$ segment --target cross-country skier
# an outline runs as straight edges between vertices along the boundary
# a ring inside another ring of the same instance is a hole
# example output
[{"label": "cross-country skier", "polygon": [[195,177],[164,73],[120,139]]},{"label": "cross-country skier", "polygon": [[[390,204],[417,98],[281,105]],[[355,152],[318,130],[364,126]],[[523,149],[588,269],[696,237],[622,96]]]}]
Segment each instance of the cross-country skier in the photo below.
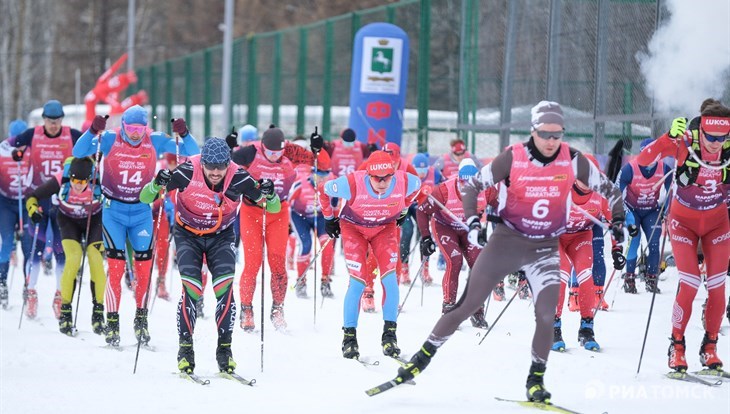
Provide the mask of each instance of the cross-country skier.
[{"label": "cross-country skier", "polygon": [[[139,196],[143,186],[154,178],[158,155],[167,152],[176,153],[176,141],[162,132],[154,132],[148,127],[146,110],[136,104],[125,111],[121,119],[122,126],[114,130],[106,130],[106,119],[99,115],[95,117],[89,130],[85,132],[74,147],[73,152],[75,158],[89,156],[99,151],[104,155],[101,182],[104,204],[102,218],[104,241],[108,266],[108,274],[106,290],[107,321],[106,342],[112,346],[119,346],[119,309],[121,297],[121,280],[125,272],[126,241],[130,240],[134,254],[135,296],[137,308],[134,321],[136,339],[146,344],[150,339],[147,320],[146,298],[152,265],[151,243],[153,235],[153,219],[150,205],[140,202]],[[199,149],[194,137],[189,133],[184,118],[174,119],[172,130],[181,137],[178,152],[186,156],[197,154]]]},{"label": "cross-country skier", "polygon": [[[330,237],[337,238],[342,233],[344,254],[351,280],[344,301],[344,315],[342,352],[345,358],[359,358],[359,353],[356,332],[359,313],[359,302],[368,279],[373,277],[372,273],[364,271],[366,256],[370,247],[377,262],[384,291],[383,306],[384,331],[380,341],[385,355],[396,356],[400,354],[396,334],[399,294],[395,271],[398,255],[397,226],[406,216],[408,207],[418,193],[421,183],[417,176],[395,168],[390,155],[382,151],[375,151],[369,158],[364,168],[327,182],[321,188],[320,202],[326,222],[325,228]],[[332,197],[342,198],[346,203],[339,216],[335,217],[330,201]]]},{"label": "cross-country skier", "polygon": [[462,322],[474,313],[484,302],[492,290],[503,277],[520,269],[524,270],[532,290],[536,321],[535,332],[532,343],[532,362],[526,384],[527,396],[530,401],[550,402],[550,394],[544,386],[544,376],[548,357],[552,343],[552,331],[559,290],[559,269],[558,236],[565,231],[568,199],[574,181],[579,180],[608,198],[612,208],[614,233],[619,241],[623,240],[623,208],[620,193],[580,152],[561,142],[564,132],[563,114],[560,105],[554,102],[542,101],[532,108],[532,130],[529,142],[515,144],[499,155],[465,186],[462,197],[471,241],[482,245],[486,242],[477,212],[477,195],[485,188],[503,182],[498,213],[504,223],[497,224],[488,244],[481,252],[470,274],[464,293],[452,310],[442,316],[421,348],[406,365],[399,369],[396,382],[401,383],[411,379],[425,369],[440,346],[446,342]]},{"label": "cross-country skier", "polygon": [[481,168],[481,162],[467,150],[466,144],[463,139],[457,138],[450,141],[450,152],[444,154],[435,161],[433,165],[436,170],[438,170],[445,179],[455,178],[458,174],[460,162],[466,158],[472,159],[477,167]]},{"label": "cross-country skier", "polygon": [[705,259],[708,299],[705,311],[705,334],[699,351],[701,364],[711,369],[721,369],[723,364],[717,353],[718,334],[725,306],[725,280],[730,252],[730,225],[726,202],[726,185],[730,183],[730,169],[721,167],[730,160],[730,109],[720,104],[711,104],[702,111],[699,128],[695,130],[686,130],[687,120],[683,118],[674,118],[670,130],[644,149],[637,158],[638,165],[648,166],[666,156],[673,156],[677,159],[676,179],[676,190],[672,198],[668,216],[670,239],[679,275],[679,285],[672,314],[672,330],[668,364],[671,369],[682,372],[687,370],[688,366],[685,356],[686,347],[684,334],[692,311],[692,303],[702,281],[697,256],[697,247],[701,244]]},{"label": "cross-country skier", "polygon": [[[412,159],[411,163],[417,172],[419,179],[421,179],[423,187],[429,186],[429,187],[434,188],[443,181],[443,175],[430,164],[428,154],[424,153],[417,153]],[[433,280],[430,274],[429,260],[426,260],[423,267],[422,274],[422,280],[427,286],[431,284]],[[404,247],[401,240],[401,253]],[[421,255],[421,260],[423,260],[425,256]],[[423,233],[421,231],[421,237],[423,237]],[[409,245],[407,249],[411,249]],[[417,212],[415,217],[418,217]],[[420,228],[420,223],[418,227]]]}]

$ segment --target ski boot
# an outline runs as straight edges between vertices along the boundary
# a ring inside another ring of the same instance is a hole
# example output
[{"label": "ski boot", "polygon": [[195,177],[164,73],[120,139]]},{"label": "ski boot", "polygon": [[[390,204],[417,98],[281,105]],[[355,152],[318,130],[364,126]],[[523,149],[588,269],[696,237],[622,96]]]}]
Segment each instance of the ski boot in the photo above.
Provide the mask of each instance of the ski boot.
[{"label": "ski boot", "polygon": [[445,302],[443,302],[442,307],[442,315],[443,315],[449,312],[456,306],[455,303]]},{"label": "ski boot", "polygon": [[700,357],[700,361],[703,366],[713,370],[721,370],[723,365],[717,354],[717,334],[712,337],[706,332],[701,345],[699,353]]},{"label": "ski boot", "polygon": [[647,274],[645,280],[645,284],[647,292],[659,294],[661,293],[661,290],[658,288],[657,283],[658,282],[656,274]]},{"label": "ski boot", "polygon": [[270,318],[276,330],[286,330],[287,326],[284,316],[283,308],[283,304],[273,304],[271,311]]},{"label": "ski boot", "polygon": [[165,277],[158,277],[157,282],[157,297],[163,300],[168,301],[169,301],[170,297],[169,293],[166,288]]},{"label": "ski boot", "polygon": [[202,294],[196,303],[196,317],[201,319],[205,319],[204,306],[204,296],[203,298]]},{"label": "ski boot", "polygon": [[62,300],[61,293],[58,289],[54,295],[54,299],[52,303],[52,307],[55,318],[58,319],[60,318]]},{"label": "ski boot", "polygon": [[424,284],[424,286],[430,286],[433,284],[433,280],[431,276],[430,277],[429,266],[429,262],[427,258],[426,261],[423,266],[422,275],[422,280]]},{"label": "ski boot", "polygon": [[516,290],[518,289],[518,285],[519,277],[517,272],[513,273],[512,273],[507,276],[507,281],[508,285],[511,289]]},{"label": "ski boot", "polygon": [[252,305],[241,305],[241,315],[240,319],[241,319],[240,325],[242,329],[246,332],[253,332],[255,328],[253,309]]},{"label": "ski boot", "polygon": [[352,327],[347,328],[343,327],[344,335],[342,346],[343,357],[349,359],[355,359],[359,358],[359,350],[356,335],[356,328]]},{"label": "ski boot", "polygon": [[402,285],[409,285],[413,282],[410,278],[409,269],[408,263],[403,262],[401,266],[400,270],[398,273],[399,284]]},{"label": "ski boot", "polygon": [[104,333],[106,328],[104,321],[104,309],[103,304],[95,303],[93,305],[93,310],[91,318],[92,329],[94,333],[100,335]]},{"label": "ski boot", "polygon": [[147,318],[148,310],[143,308],[137,308],[134,320],[134,328],[135,334],[137,341],[142,343],[143,345],[147,345],[151,339],[149,334],[148,327],[148,322]]},{"label": "ski boot", "polygon": [[323,279],[321,282],[320,289],[321,293],[324,298],[334,298],[334,295],[331,289],[330,280],[328,277],[327,279]]},{"label": "ski boot", "polygon": [[107,343],[111,346],[118,347],[120,342],[119,325],[119,316],[118,312],[107,312],[107,322],[105,339]]},{"label": "ski boot", "polygon": [[26,310],[26,316],[30,319],[34,319],[37,315],[37,305],[38,307],[37,291],[34,289],[27,289],[26,294],[27,307]]},{"label": "ski boot", "polygon": [[562,332],[561,328],[562,324],[561,322],[561,318],[556,316],[554,324],[554,335],[553,344],[551,349],[554,351],[563,352],[566,350],[566,345],[562,337]]},{"label": "ski boot", "polygon": [[678,372],[686,372],[688,366],[686,360],[685,353],[686,349],[684,336],[683,335],[680,340],[673,335],[669,338],[671,342],[668,351],[668,364],[669,368]]},{"label": "ski boot", "polygon": [[418,352],[415,353],[408,363],[402,366],[398,370],[398,375],[395,381],[399,383],[405,382],[411,380],[422,372],[430,363],[438,348],[430,342],[426,341]]},{"label": "ski boot", "polygon": [[579,287],[570,287],[570,289],[568,301],[568,305],[569,311],[574,312],[576,312],[580,310],[579,299]]},{"label": "ski boot", "polygon": [[397,345],[397,340],[396,333],[397,323],[392,321],[385,321],[384,326],[383,333],[381,339],[381,343],[383,350],[384,355],[392,357],[396,357],[400,355],[401,351]]},{"label": "ski boot", "polygon": [[626,293],[634,294],[638,293],[637,292],[635,281],[635,274],[633,273],[627,273],[622,277],[624,278],[623,289]]},{"label": "ski boot", "polygon": [[45,254],[41,261],[44,275],[49,277],[52,273],[53,268],[52,259],[52,251],[51,253],[47,253],[47,257]]},{"label": "ski boot", "polygon": [[133,282],[131,273],[128,268],[125,271],[124,278],[125,284],[127,288],[133,291],[135,290],[134,287],[134,280]]},{"label": "ski boot", "polygon": [[59,321],[59,329],[61,333],[69,336],[73,336],[72,308],[71,304],[61,304],[60,310]]},{"label": "ski boot", "polygon": [[596,351],[600,350],[599,344],[595,341],[593,328],[594,324],[593,322],[593,318],[589,317],[585,318],[582,318],[580,328],[578,334],[578,341],[586,350]]},{"label": "ski boot", "polygon": [[524,273],[522,273],[519,282],[519,290],[518,295],[521,300],[528,299],[531,297],[530,289],[527,280],[523,277]]},{"label": "ski boot", "polygon": [[179,343],[179,349],[177,357],[178,363],[178,368],[182,373],[192,374],[195,367],[194,355],[193,342],[191,337],[186,337],[184,338],[180,338]]},{"label": "ski boot", "polygon": [[526,394],[528,401],[549,404],[550,402],[551,394],[546,389],[544,385],[544,376],[546,368],[546,364],[544,363],[532,362],[529,375],[528,375],[526,383]]},{"label": "ski boot", "polygon": [[231,343],[232,335],[228,334],[223,337],[219,337],[218,341],[218,345],[216,351],[216,358],[220,372],[233,373],[237,365],[236,364],[232,356]]},{"label": "ski boot", "polygon": [[493,291],[493,299],[496,301],[500,301],[500,302],[505,300],[504,281],[500,281],[496,286],[494,290]]},{"label": "ski boot", "polygon": [[371,313],[375,313],[375,308],[373,294],[374,296],[374,289],[366,287],[362,295],[361,300],[361,307],[364,312]]},{"label": "ski boot", "polygon": [[595,293],[596,295],[596,299],[597,309],[600,310],[604,311],[608,311],[609,307],[609,306],[605,300],[604,293],[602,287],[596,287]]},{"label": "ski boot", "polygon": [[3,309],[7,309],[8,305],[8,290],[7,285],[5,280],[1,280],[3,281],[0,281],[0,305]]},{"label": "ski boot", "polygon": [[472,315],[470,317],[470,321],[473,327],[481,329],[488,329],[489,327],[484,315],[485,311],[484,307],[482,306]]},{"label": "ski boot", "polygon": [[303,278],[298,278],[295,286],[295,290],[297,298],[301,298],[304,299],[308,298],[307,293],[307,287],[306,280]]}]

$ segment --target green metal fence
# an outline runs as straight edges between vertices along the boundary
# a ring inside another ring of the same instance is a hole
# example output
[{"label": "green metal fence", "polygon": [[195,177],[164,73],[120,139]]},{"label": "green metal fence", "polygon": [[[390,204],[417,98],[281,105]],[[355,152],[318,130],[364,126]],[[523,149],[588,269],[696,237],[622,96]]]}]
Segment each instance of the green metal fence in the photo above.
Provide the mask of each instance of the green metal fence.
[{"label": "green metal fence", "polygon": [[529,128],[529,108],[541,99],[556,100],[565,106],[567,134],[572,144],[589,151],[603,152],[622,134],[638,139],[652,133],[653,122],[657,122],[649,97],[645,93],[635,54],[645,48],[658,23],[660,6],[656,0],[409,0],[348,14],[307,25],[234,39],[233,46],[230,125],[221,125],[221,72],[222,50],[220,45],[172,60],[137,69],[139,81],[136,87],[148,91],[156,128],[170,128],[169,122],[160,122],[173,116],[186,116],[195,136],[224,135],[232,127],[249,123],[264,129],[270,122],[281,126],[288,135],[307,133],[317,124],[327,139],[335,137],[347,124],[353,37],[359,28],[371,22],[391,22],[406,31],[411,43],[403,142],[404,151],[445,151],[449,140],[458,136],[467,139],[473,151],[482,157],[493,156],[504,146],[523,139]]}]

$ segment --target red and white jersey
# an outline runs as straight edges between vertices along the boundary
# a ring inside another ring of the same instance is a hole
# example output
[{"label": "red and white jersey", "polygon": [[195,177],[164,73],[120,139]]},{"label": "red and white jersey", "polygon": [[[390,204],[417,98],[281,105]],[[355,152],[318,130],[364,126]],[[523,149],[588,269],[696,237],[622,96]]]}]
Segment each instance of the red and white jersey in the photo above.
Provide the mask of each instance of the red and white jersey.
[{"label": "red and white jersey", "polygon": [[593,217],[599,220],[607,216],[608,206],[607,200],[599,194],[593,191],[586,195],[582,196],[572,189],[571,193],[572,201],[567,224],[566,225],[566,233],[576,233],[581,231],[592,230],[594,222],[588,218],[585,214],[577,209],[578,206]]},{"label": "red and white jersey", "polygon": [[[460,191],[458,187],[458,178],[452,178],[440,184],[437,188],[445,197],[445,201],[444,205],[448,209],[464,224],[466,218],[464,212],[462,200]],[[455,230],[464,231],[463,225],[455,223],[450,216],[439,209],[433,215],[433,219],[437,222],[444,225],[450,226]],[[484,190],[483,191],[479,193],[477,200],[477,211],[481,212],[485,210],[487,202]]]},{"label": "red and white jersey", "polygon": [[395,221],[407,206],[406,202],[408,181],[407,173],[403,171],[396,171],[393,178],[394,182],[393,187],[387,196],[382,197],[376,196],[367,185],[368,175],[366,171],[360,170],[352,173],[355,185],[355,197],[347,201],[340,214],[340,218],[358,225],[369,227],[374,227]]},{"label": "red and white jersey", "polygon": [[649,178],[644,177],[638,165],[636,159],[629,162],[632,169],[633,177],[631,183],[624,189],[624,201],[629,207],[635,210],[657,209],[659,206],[660,195],[664,187],[659,184],[663,176],[663,168],[661,168],[661,164],[657,165],[655,173]]},{"label": "red and white jersey", "polygon": [[24,198],[34,190],[30,186],[33,176],[30,157],[23,157],[20,164],[12,159],[12,152],[16,149],[7,142],[7,140],[0,143],[0,195],[13,200],[17,200],[19,195],[19,191],[23,191],[21,198]]},{"label": "red and white jersey", "polygon": [[[710,210],[724,203],[727,190],[727,186],[723,182],[722,178],[723,170],[718,170],[710,169],[700,166],[700,168],[697,179],[693,185],[683,187],[677,186],[675,193],[675,197],[679,203],[689,208],[702,211]],[[704,160],[719,159],[720,153],[714,154],[709,154],[702,148],[701,158]]]},{"label": "red and white jersey", "polygon": [[[311,167],[309,167],[310,171],[309,175],[298,180],[292,187],[289,198],[291,211],[302,216],[309,218],[314,218],[315,189],[312,178]],[[331,173],[327,177],[317,177],[318,185],[335,178]]]},{"label": "red and white jersey", "polygon": [[563,142],[559,149],[559,153],[556,159],[547,166],[537,166],[529,160],[527,152],[523,143],[519,143],[512,146],[513,159],[509,175],[510,186],[501,186],[499,197],[498,213],[507,225],[530,238],[537,238],[556,237],[565,231],[568,201],[575,178],[568,144]]},{"label": "red and white jersey", "polygon": [[265,156],[260,142],[256,142],[250,145],[255,145],[256,153],[254,159],[246,169],[255,180],[266,179],[273,181],[276,192],[282,202],[287,200],[291,187],[296,180],[297,174],[291,161],[287,157],[282,157],[276,162],[269,161]]},{"label": "red and white jersey", "polygon": [[176,217],[183,224],[196,230],[205,232],[215,229],[219,231],[226,229],[235,221],[237,208],[241,201],[233,201],[224,195],[234,176],[239,167],[234,162],[229,164],[221,192],[216,192],[210,189],[205,181],[203,170],[200,161],[200,155],[196,155],[189,158],[193,166],[193,175],[188,186],[176,198]]},{"label": "red and white jersey", "polygon": [[57,195],[58,201],[58,207],[61,212],[70,218],[81,219],[88,217],[89,207],[89,203],[91,203],[91,211],[92,215],[100,212],[102,207],[101,201],[99,197],[94,198],[90,184],[88,184],[83,192],[79,193],[73,190],[70,181],[62,184],[63,176],[63,171],[56,174],[55,178],[60,185],[61,189]]},{"label": "red and white jersey", "polygon": [[33,190],[51,178],[52,178],[58,173],[63,171],[63,163],[67,158],[72,156],[73,142],[70,127],[64,126],[61,129],[61,133],[58,137],[50,138],[45,134],[43,126],[38,126],[34,128],[34,133],[31,146],[30,159],[34,174],[32,184]]},{"label": "red and white jersey", "polygon": [[363,163],[363,154],[362,143],[358,141],[354,142],[352,147],[345,146],[341,139],[333,142],[334,147],[331,158],[331,163],[332,171],[335,176],[343,176],[356,170]]},{"label": "red and white jersey", "polygon": [[101,181],[103,194],[109,198],[127,203],[134,203],[139,202],[139,195],[143,187],[154,178],[156,170],[156,151],[150,139],[151,130],[142,138],[142,142],[136,146],[127,143],[122,137],[118,128],[115,140],[109,152],[103,159],[104,170]]}]

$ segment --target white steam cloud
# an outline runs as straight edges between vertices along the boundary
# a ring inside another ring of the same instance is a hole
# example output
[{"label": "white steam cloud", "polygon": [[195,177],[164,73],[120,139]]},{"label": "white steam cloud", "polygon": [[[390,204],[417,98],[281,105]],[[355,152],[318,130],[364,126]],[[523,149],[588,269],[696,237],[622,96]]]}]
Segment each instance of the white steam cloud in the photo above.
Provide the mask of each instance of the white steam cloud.
[{"label": "white steam cloud", "polygon": [[[654,98],[655,111],[673,116],[692,116],[696,115],[703,100],[709,98],[722,99],[730,78],[730,0],[669,0],[665,4],[671,14],[654,34],[648,45],[648,54],[641,53],[637,55],[646,84],[647,95]],[[722,102],[728,106],[730,102]]]}]

